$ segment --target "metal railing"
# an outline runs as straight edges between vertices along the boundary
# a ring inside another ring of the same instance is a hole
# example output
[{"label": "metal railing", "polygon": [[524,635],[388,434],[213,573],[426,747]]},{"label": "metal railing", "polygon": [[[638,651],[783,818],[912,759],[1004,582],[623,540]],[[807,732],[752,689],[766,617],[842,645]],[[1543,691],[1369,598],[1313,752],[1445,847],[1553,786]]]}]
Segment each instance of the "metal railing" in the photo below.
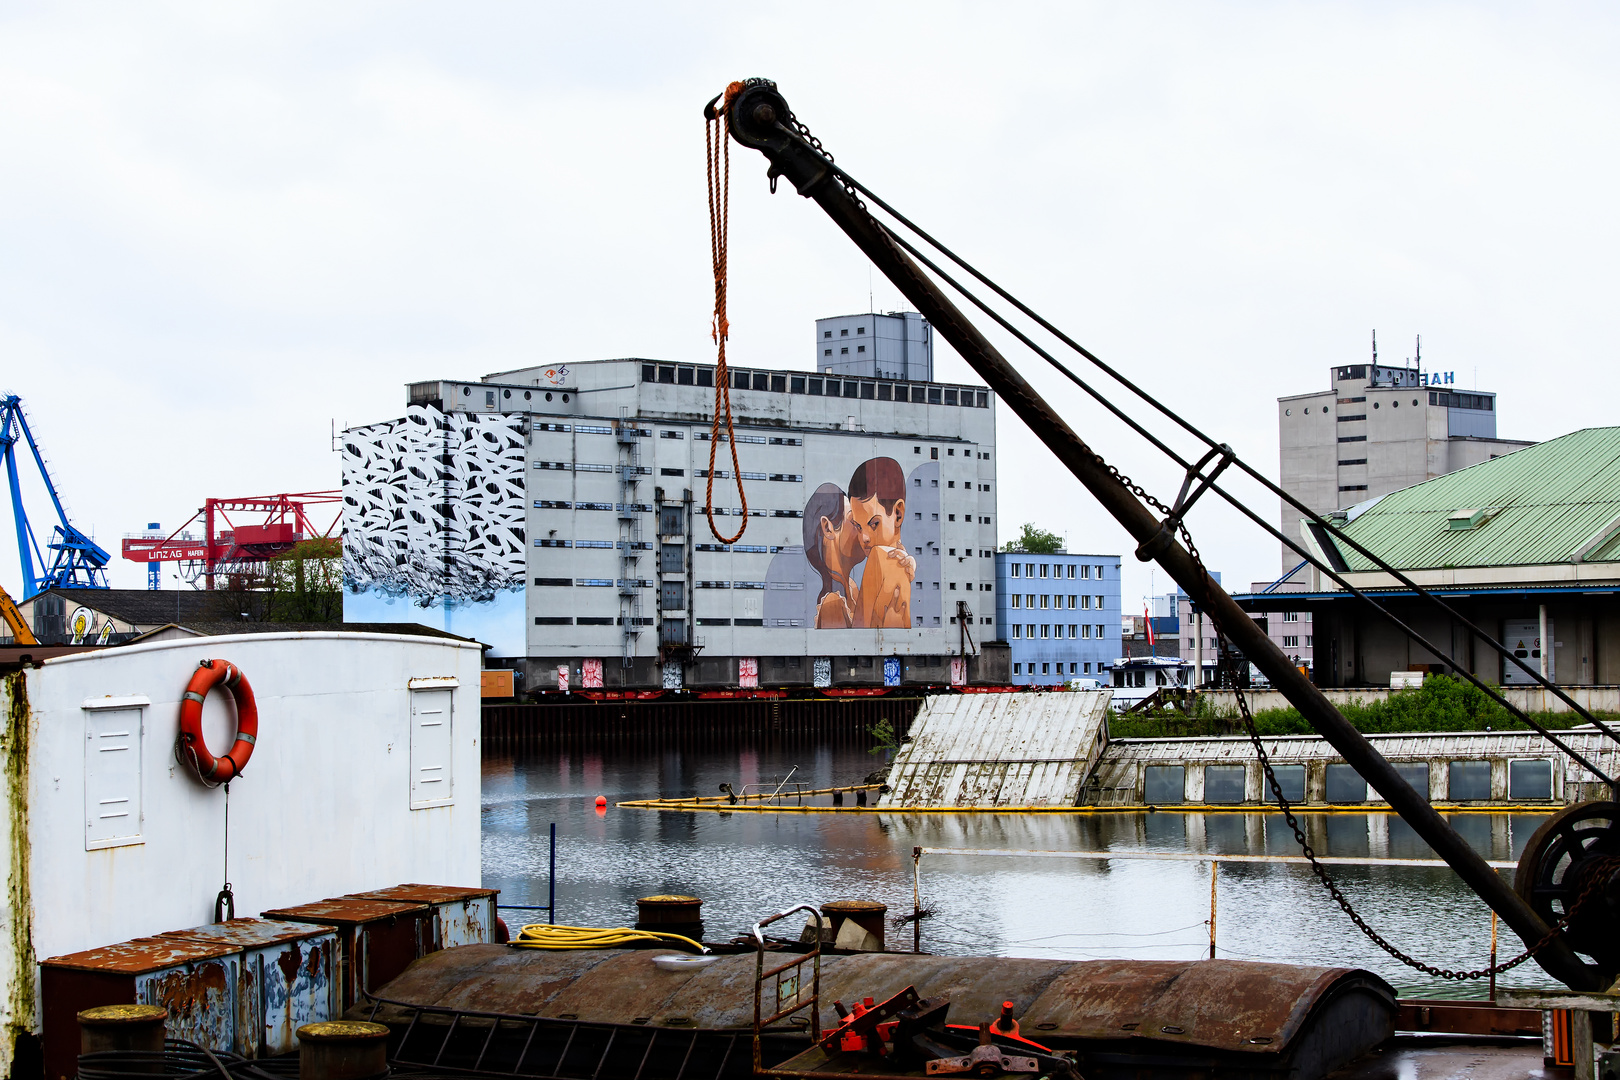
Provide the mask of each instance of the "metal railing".
[{"label": "metal railing", "polygon": [[[823,935],[823,917],[817,908],[808,904],[799,904],[757,922],[750,931],[757,945],[756,971],[754,988],[753,1067],[755,1074],[763,1072],[762,1034],[764,1027],[809,1008],[811,1043],[820,1043],[820,963]],[[765,966],[766,949],[763,927],[802,911],[811,913],[816,925],[815,942],[812,949],[794,959],[767,970]],[[763,1015],[763,989],[767,979],[773,979],[774,1012],[768,1016]],[[802,967],[807,961],[813,966],[811,991],[808,997],[804,995]]]}]

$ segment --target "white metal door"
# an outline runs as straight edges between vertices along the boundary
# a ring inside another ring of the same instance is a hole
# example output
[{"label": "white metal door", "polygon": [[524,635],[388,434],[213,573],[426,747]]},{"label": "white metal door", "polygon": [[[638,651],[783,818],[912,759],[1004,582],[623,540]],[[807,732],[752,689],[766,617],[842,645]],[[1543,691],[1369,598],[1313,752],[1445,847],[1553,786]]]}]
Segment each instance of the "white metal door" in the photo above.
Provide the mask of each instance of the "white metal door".
[{"label": "white metal door", "polygon": [[85,709],[85,841],[87,850],[141,842],[142,822],[141,789],[141,738],[143,709],[133,708]]},{"label": "white metal door", "polygon": [[446,688],[411,691],[411,809],[448,804],[452,801],[453,690]]}]

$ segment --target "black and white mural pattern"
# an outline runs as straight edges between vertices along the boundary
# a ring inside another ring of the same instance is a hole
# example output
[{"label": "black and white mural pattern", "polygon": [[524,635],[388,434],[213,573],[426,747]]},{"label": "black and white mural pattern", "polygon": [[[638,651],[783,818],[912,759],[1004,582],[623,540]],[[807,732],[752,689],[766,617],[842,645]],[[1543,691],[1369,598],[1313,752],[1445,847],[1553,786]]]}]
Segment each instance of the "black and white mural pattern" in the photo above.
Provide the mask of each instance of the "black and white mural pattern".
[{"label": "black and white mural pattern", "polygon": [[525,440],[521,416],[446,414],[433,407],[411,406],[404,418],[345,431],[343,471],[344,575],[348,589],[406,598],[425,608],[444,601],[479,603],[523,585],[526,560],[525,519]]}]

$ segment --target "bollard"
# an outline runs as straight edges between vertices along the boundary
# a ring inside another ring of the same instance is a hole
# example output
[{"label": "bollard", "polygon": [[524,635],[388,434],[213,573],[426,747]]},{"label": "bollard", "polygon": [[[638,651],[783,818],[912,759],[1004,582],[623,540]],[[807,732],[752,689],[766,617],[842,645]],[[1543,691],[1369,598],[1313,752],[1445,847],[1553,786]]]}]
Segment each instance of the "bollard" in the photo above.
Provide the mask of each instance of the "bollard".
[{"label": "bollard", "polygon": [[701,914],[702,899],[695,897],[677,894],[661,894],[637,899],[638,918],[634,929],[655,932],[672,933],[698,940],[702,940],[704,929]]},{"label": "bollard", "polygon": [[386,1073],[389,1029],[384,1025],[365,1021],[330,1021],[305,1025],[296,1030],[299,1041],[299,1080],[364,1080]]},{"label": "bollard", "polygon": [[846,921],[851,921],[872,935],[876,942],[878,952],[884,949],[886,904],[873,901],[834,901],[822,905],[820,910],[832,929],[835,940]]},{"label": "bollard", "polygon": [[91,1008],[76,1013],[80,1029],[80,1054],[111,1051],[120,1052],[142,1052],[162,1054],[165,1048],[165,1022],[169,1012],[162,1006],[137,1004],[119,1004]]}]

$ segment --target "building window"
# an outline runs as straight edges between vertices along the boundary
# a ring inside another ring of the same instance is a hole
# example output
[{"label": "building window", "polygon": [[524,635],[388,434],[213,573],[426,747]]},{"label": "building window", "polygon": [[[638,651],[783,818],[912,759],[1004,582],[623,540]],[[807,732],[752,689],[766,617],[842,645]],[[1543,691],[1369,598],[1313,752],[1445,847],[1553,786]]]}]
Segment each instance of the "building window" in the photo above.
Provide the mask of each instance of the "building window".
[{"label": "building window", "polygon": [[1012,578],[1016,578],[1020,577],[1020,564],[1016,563],[1010,563],[1010,575]]},{"label": "building window", "polygon": [[1084,662],[1082,665],[1082,673],[1088,675],[1092,673],[1090,662]]},{"label": "building window", "polygon": [[1025,636],[1031,639],[1035,638],[1035,624],[1025,624]]},{"label": "building window", "polygon": [[1082,624],[1081,629],[1081,638],[1091,638],[1091,628],[1090,624]]},{"label": "building window", "polygon": [[1049,637],[1050,624],[1041,624],[1041,638],[1045,639]]},{"label": "building window", "polygon": [[1022,674],[1022,662],[1015,662],[1013,665],[1013,674],[1018,675]]},{"label": "building window", "polygon": [[1364,484],[1360,485],[1342,485],[1337,489],[1341,492],[1356,491],[1364,491],[1368,489],[1368,485]]},{"label": "building window", "polygon": [[1034,563],[1024,563],[1025,571],[1025,576],[1031,578],[1035,577]]},{"label": "building window", "polygon": [[1039,571],[1039,576],[1043,579],[1048,577],[1049,564],[1040,564]]},{"label": "building window", "polygon": [[1021,606],[1021,601],[1022,597],[1021,594],[1013,594],[1011,598],[1011,607],[1018,610]]},{"label": "building window", "polygon": [[1299,614],[1296,612],[1284,612],[1282,615],[1282,622],[1299,622]]},{"label": "building window", "polygon": [[1284,635],[1282,639],[1282,648],[1299,648],[1299,637],[1296,635]]},{"label": "building window", "polygon": [[1105,627],[1101,624],[1097,624],[1095,627],[1095,632],[1094,636],[1097,638],[1102,638],[1105,636],[1104,631]]},{"label": "building window", "polygon": [[1040,597],[1040,609],[1046,609],[1049,605],[1049,594],[1042,594]]},{"label": "building window", "polygon": [[1014,624],[1012,628],[1012,637],[1015,639],[1021,639],[1022,635],[1021,631],[1023,627],[1019,624]]},{"label": "building window", "polygon": [[1077,624],[1069,624],[1069,636],[1072,640],[1077,637],[1077,632],[1078,628]]},{"label": "building window", "polygon": [[1103,609],[1104,605],[1104,597],[1100,595],[1094,597],[1094,607],[1099,610]]}]

